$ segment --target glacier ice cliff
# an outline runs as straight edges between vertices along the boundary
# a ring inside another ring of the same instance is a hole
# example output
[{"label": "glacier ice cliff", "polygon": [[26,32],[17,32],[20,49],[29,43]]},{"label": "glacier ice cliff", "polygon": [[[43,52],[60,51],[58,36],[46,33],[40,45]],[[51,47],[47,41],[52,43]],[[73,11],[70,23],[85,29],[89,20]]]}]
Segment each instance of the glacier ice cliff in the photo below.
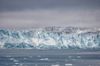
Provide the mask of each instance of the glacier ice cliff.
[{"label": "glacier ice cliff", "polygon": [[0,48],[25,48],[29,49],[27,48],[32,49],[85,49],[100,48],[100,29],[95,29],[85,28],[69,27],[44,27],[46,28],[41,28],[26,30],[14,30],[4,29],[0,29]]}]

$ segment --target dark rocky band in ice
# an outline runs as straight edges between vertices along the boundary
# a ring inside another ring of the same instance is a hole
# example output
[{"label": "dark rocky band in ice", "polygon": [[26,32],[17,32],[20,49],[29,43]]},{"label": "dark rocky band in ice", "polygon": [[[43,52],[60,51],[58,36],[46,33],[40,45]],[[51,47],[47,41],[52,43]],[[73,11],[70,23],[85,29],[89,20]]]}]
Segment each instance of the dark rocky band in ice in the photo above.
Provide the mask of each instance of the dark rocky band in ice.
[{"label": "dark rocky band in ice", "polygon": [[98,28],[99,29],[94,28],[92,29],[88,28],[84,28],[70,27],[45,27],[46,28],[41,28],[26,30],[12,30],[4,29],[0,29],[0,48],[19,48],[34,49],[96,49],[100,48],[100,29]]}]

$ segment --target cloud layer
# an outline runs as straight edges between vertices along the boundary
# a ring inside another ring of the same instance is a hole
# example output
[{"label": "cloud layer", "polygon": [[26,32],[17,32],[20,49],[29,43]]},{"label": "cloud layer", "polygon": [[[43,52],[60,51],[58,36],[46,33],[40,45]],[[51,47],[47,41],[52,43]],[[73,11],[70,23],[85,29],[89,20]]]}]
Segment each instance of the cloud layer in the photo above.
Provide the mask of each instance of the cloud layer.
[{"label": "cloud layer", "polygon": [[25,28],[23,29],[28,28],[37,27],[54,26],[69,26],[86,27],[100,27],[100,0],[0,0],[0,27],[7,28],[11,28],[18,29]]},{"label": "cloud layer", "polygon": [[33,10],[28,11],[30,10],[24,11],[20,11],[8,12],[4,12],[0,13],[0,27],[11,28],[26,28],[37,27],[52,26],[71,26],[86,27],[100,27],[100,10],[73,10],[75,11],[71,10],[67,10],[61,9],[63,10],[57,9],[53,9],[51,10],[35,10],[31,11]]}]

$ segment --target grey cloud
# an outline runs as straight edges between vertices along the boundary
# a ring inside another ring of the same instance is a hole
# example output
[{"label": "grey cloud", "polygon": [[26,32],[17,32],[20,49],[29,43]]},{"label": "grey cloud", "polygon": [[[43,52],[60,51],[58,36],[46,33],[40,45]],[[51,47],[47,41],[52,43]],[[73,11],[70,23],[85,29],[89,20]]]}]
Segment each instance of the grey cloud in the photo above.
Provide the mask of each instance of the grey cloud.
[{"label": "grey cloud", "polygon": [[0,0],[0,11],[16,11],[29,9],[33,10],[38,9],[48,9],[52,8],[50,9],[55,8],[61,8],[70,9],[73,8],[71,9],[75,8],[73,9],[78,8],[89,8],[87,9],[96,8],[100,8],[100,0]]},{"label": "grey cloud", "polygon": [[100,10],[73,10],[75,11],[71,10],[73,11],[69,10],[70,11],[66,10],[59,10],[54,9],[50,10],[43,10],[27,11],[22,11],[10,12],[6,12],[0,13],[0,27],[11,28],[26,28],[37,27],[52,26],[70,26],[85,27],[100,27]]},{"label": "grey cloud", "polygon": [[0,0],[0,27],[7,28],[14,28],[18,29],[23,28],[40,27],[49,26],[71,26],[88,27],[100,27],[100,0]]}]

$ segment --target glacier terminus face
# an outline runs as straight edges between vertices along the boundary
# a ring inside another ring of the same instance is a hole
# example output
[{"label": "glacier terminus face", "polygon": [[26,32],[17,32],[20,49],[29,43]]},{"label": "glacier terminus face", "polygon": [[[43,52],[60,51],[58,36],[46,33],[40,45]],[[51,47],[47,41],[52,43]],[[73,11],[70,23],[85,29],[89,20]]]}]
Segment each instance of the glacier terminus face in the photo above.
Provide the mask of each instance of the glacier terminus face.
[{"label": "glacier terminus face", "polygon": [[4,29],[0,29],[0,48],[20,48],[35,49],[93,49],[100,48],[100,29],[93,29],[85,28],[69,27],[64,28],[62,27],[44,27],[46,28],[41,28],[26,30],[12,30]]}]

